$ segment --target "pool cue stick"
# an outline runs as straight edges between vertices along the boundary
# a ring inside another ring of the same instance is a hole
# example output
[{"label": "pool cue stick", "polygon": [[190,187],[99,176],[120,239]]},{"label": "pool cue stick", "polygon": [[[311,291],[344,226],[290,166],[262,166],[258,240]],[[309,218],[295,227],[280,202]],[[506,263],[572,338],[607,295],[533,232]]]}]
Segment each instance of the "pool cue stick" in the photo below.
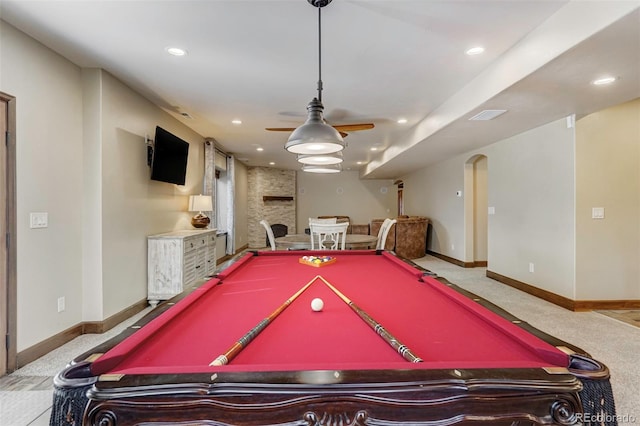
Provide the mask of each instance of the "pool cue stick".
[{"label": "pool cue stick", "polygon": [[379,335],[407,361],[415,363],[422,362],[423,360],[412,353],[412,351],[405,345],[400,342],[382,326],[379,322],[375,321],[372,317],[359,307],[321,276],[318,277],[355,312]]},{"label": "pool cue stick", "polygon": [[285,309],[316,280],[320,276],[316,276],[305,285],[268,316],[262,320],[254,327],[230,347],[225,353],[220,355],[208,365],[210,366],[215,366],[226,365],[263,330]]}]

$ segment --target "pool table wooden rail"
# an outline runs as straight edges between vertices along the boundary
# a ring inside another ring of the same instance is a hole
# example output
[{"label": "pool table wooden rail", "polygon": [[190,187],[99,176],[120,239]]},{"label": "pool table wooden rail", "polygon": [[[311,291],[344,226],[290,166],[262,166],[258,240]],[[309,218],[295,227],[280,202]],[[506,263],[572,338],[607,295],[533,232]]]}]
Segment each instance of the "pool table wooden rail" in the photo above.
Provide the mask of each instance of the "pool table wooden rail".
[{"label": "pool table wooden rail", "polygon": [[[171,376],[125,376],[117,380],[100,380],[88,389],[89,402],[86,413],[88,424],[101,426],[143,424],[228,424],[261,425],[401,424],[430,425],[487,422],[493,425],[510,424],[573,424],[581,403],[577,393],[583,388],[581,382],[567,372],[550,373],[540,369],[505,369],[499,380],[494,372],[478,370],[450,370],[390,371],[370,370],[240,373],[217,373],[214,377],[204,374],[181,375],[178,383],[172,383]],[[176,409],[178,402],[182,408]]]}]

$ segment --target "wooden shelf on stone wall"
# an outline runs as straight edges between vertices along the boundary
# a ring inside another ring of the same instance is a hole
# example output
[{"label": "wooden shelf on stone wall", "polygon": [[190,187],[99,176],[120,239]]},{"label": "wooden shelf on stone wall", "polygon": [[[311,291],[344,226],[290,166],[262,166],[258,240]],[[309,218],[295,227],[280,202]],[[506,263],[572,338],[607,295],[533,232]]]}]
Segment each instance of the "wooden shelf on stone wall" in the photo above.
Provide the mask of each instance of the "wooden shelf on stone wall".
[{"label": "wooden shelf on stone wall", "polygon": [[263,196],[263,201],[293,201],[294,198],[291,196]]}]

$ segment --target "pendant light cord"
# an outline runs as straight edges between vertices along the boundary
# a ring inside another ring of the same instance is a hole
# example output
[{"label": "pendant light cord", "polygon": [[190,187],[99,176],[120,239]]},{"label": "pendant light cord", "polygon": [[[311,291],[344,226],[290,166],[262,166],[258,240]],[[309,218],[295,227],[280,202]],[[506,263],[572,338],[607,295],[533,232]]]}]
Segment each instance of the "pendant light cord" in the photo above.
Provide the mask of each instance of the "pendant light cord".
[{"label": "pendant light cord", "polygon": [[319,76],[317,85],[318,95],[318,99],[321,104],[322,102],[322,95],[323,85],[321,75],[322,62],[321,55],[321,7],[318,7],[318,62],[319,66],[318,71],[318,76]]}]

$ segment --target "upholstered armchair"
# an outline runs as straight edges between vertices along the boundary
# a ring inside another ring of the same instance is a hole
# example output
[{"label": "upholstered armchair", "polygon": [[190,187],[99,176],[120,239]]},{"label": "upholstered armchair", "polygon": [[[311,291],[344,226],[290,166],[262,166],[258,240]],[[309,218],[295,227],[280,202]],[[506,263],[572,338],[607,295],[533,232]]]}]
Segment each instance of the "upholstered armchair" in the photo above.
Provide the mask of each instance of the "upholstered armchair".
[{"label": "upholstered armchair", "polygon": [[368,224],[350,224],[348,233],[355,234],[369,235],[373,235],[374,234],[370,234],[370,225]]},{"label": "upholstered armchair", "polygon": [[[354,224],[350,223],[348,228],[347,233],[352,234],[359,234],[370,235],[370,228],[369,224]],[[337,223],[350,222],[350,216],[345,216],[338,215],[334,216],[318,216],[318,219],[336,218]]]},{"label": "upholstered armchair", "polygon": [[[399,216],[396,223],[391,229],[386,240],[385,250],[393,250],[399,256],[409,259],[414,259],[422,257],[426,254],[426,241],[429,219],[425,217],[415,216]],[[370,230],[371,235],[376,235],[385,219],[375,219],[371,221]]]},{"label": "upholstered armchair", "polygon": [[396,245],[395,252],[400,256],[410,259],[420,258],[426,255],[426,241],[429,219],[425,217],[413,216],[408,217],[398,217],[396,224]]}]

